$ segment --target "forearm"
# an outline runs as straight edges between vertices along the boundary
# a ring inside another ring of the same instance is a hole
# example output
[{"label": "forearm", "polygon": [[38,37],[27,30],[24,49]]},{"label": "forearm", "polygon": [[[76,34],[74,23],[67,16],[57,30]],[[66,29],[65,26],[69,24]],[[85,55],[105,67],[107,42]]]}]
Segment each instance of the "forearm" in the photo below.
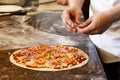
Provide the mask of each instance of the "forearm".
[{"label": "forearm", "polygon": [[119,20],[120,20],[120,4],[116,6],[107,11],[104,12],[108,15],[108,16],[112,24],[113,23]]},{"label": "forearm", "polygon": [[77,6],[78,8],[78,5],[81,9],[85,0],[68,0],[69,4],[70,7],[74,7]]}]

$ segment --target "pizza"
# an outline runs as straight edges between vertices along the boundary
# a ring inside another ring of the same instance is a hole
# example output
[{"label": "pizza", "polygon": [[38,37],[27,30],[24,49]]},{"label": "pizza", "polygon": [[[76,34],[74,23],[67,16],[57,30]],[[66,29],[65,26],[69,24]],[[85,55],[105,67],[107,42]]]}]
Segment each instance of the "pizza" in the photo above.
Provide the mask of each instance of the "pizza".
[{"label": "pizza", "polygon": [[35,70],[42,71],[58,71],[71,69],[81,67],[87,63],[89,59],[87,54],[83,51],[82,50],[75,47],[67,46],[60,45],[58,46],[45,46],[41,45],[43,46],[30,47],[24,48],[16,51],[10,55],[10,61],[14,64],[18,66],[23,68]]}]

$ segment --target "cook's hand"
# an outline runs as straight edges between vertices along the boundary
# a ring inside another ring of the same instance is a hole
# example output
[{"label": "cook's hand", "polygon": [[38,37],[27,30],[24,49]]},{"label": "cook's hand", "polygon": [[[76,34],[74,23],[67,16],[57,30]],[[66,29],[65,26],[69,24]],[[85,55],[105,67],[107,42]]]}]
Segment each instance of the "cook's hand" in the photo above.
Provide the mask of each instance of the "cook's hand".
[{"label": "cook's hand", "polygon": [[107,15],[103,12],[96,14],[95,15],[91,17],[87,20],[81,24],[80,23],[78,30],[77,28],[78,32],[85,34],[91,35],[96,34],[100,34],[106,31],[110,26],[112,24],[109,17],[107,16],[109,15]]},{"label": "cook's hand", "polygon": [[68,30],[73,32],[77,32],[75,31],[77,30],[75,24],[80,24],[80,18],[82,14],[82,12],[80,8],[78,7],[71,7],[63,11],[62,17],[63,21],[64,24],[67,29]]}]

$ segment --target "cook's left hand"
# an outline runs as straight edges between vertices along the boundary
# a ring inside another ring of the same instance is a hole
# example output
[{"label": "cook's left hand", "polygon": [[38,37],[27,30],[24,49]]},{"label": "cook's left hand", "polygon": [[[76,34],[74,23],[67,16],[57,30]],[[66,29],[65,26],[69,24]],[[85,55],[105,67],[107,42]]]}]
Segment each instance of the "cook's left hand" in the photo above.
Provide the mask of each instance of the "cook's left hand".
[{"label": "cook's left hand", "polygon": [[91,17],[87,20],[81,24],[80,24],[78,28],[78,32],[85,34],[91,35],[96,34],[100,34],[104,32],[109,28],[112,23],[110,20],[111,20],[109,16],[103,12],[96,14]]}]

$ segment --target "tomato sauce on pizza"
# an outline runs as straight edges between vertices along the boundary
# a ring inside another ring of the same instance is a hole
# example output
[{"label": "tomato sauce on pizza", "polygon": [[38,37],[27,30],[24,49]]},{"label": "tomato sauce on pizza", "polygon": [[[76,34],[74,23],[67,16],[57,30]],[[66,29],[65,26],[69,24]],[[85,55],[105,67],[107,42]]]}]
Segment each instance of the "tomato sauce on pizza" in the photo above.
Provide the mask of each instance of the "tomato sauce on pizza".
[{"label": "tomato sauce on pizza", "polygon": [[84,65],[88,62],[88,58],[87,54],[83,51],[77,48],[68,46],[63,46],[59,45],[61,46],[42,46],[30,47],[21,49],[14,52],[10,57],[10,61],[16,65],[24,68],[36,70],[43,71],[57,71],[70,69],[83,66]]}]

